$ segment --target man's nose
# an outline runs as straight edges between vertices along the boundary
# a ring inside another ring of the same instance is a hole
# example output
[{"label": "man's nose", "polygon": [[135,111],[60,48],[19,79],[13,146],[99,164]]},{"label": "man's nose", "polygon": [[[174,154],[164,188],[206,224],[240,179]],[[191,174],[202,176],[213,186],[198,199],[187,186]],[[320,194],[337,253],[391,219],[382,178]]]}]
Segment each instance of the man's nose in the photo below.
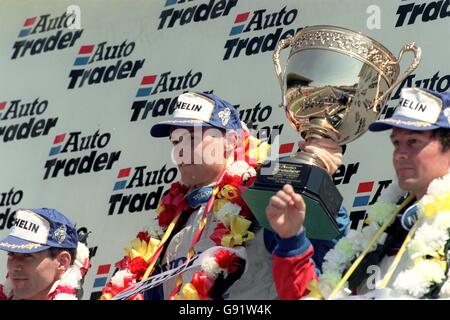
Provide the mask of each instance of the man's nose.
[{"label": "man's nose", "polygon": [[408,159],[408,155],[409,155],[408,149],[404,146],[397,146],[394,152],[394,159],[397,160],[403,160]]},{"label": "man's nose", "polygon": [[14,272],[21,271],[23,267],[23,264],[20,259],[16,259],[12,258],[8,263],[8,266],[9,272]]}]

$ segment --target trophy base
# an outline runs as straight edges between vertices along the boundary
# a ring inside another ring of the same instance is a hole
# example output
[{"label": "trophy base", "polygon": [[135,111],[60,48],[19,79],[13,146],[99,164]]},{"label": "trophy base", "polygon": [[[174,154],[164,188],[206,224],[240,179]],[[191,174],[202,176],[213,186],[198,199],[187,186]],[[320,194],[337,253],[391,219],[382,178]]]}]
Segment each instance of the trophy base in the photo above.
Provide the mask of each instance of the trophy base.
[{"label": "trophy base", "polygon": [[328,173],[323,169],[315,165],[303,163],[303,159],[291,158],[283,159],[277,162],[272,162],[262,167],[258,173],[255,183],[243,194],[243,198],[254,214],[259,223],[266,229],[272,230],[265,214],[265,210],[272,196],[281,189],[287,183],[292,185],[295,191],[303,196],[306,206],[306,218],[304,224],[307,236],[312,239],[329,240],[335,239],[339,234],[339,228],[336,220],[343,198],[337,189]]}]

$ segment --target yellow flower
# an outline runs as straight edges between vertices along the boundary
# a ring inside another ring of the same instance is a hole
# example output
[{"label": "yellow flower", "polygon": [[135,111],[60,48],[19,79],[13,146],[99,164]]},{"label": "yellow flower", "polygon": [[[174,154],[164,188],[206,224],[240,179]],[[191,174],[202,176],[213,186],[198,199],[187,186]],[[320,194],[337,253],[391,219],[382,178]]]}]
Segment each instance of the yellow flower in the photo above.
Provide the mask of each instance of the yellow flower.
[{"label": "yellow flower", "polygon": [[261,142],[260,140],[253,136],[249,136],[246,140],[246,156],[247,156],[255,161],[259,164],[263,163],[267,158],[267,156],[270,151],[270,145],[266,142]]},{"label": "yellow flower", "polygon": [[248,220],[239,216],[233,215],[229,215],[225,218],[228,220],[230,227],[230,233],[224,236],[221,241],[221,245],[228,247],[235,247],[233,246],[242,245],[246,241],[250,240],[254,238],[254,234],[248,230],[252,222]]},{"label": "yellow flower", "polygon": [[239,193],[238,189],[235,187],[231,185],[226,185],[221,189],[220,194],[221,198],[224,198],[228,200],[231,200],[237,197],[238,197]]},{"label": "yellow flower", "polygon": [[429,219],[433,219],[434,217],[437,213],[437,208],[436,203],[428,203],[424,205],[423,213],[426,218]]},{"label": "yellow flower", "polygon": [[256,159],[257,158],[258,146],[260,142],[257,138],[253,136],[249,136],[246,140],[246,155],[250,158],[252,159]]},{"label": "yellow flower", "polygon": [[322,295],[318,286],[318,282],[317,279],[312,279],[314,280],[311,280],[307,287],[308,291],[309,289],[309,294],[306,296],[310,298],[320,299],[324,299]]},{"label": "yellow flower", "polygon": [[423,205],[423,213],[425,217],[429,219],[433,219],[436,215],[437,213],[441,212],[450,211],[450,192],[447,192],[431,198],[427,199],[427,200]]},{"label": "yellow flower", "polygon": [[161,241],[153,238],[150,238],[150,240],[148,244],[144,241],[138,238],[134,239],[131,243],[131,247],[128,247],[124,249],[125,253],[132,259],[136,257],[142,257],[147,263],[156,251],[160,242]]},{"label": "yellow flower", "polygon": [[270,151],[271,147],[267,142],[262,142],[258,147],[257,157],[256,159],[258,164],[265,162]]},{"label": "yellow flower", "polygon": [[174,296],[174,300],[199,300],[199,298],[200,298],[196,289],[191,283],[186,283],[188,284],[184,284],[181,290],[181,295],[177,294]]},{"label": "yellow flower", "polygon": [[112,299],[112,295],[108,293],[101,295],[100,300],[108,300]]}]

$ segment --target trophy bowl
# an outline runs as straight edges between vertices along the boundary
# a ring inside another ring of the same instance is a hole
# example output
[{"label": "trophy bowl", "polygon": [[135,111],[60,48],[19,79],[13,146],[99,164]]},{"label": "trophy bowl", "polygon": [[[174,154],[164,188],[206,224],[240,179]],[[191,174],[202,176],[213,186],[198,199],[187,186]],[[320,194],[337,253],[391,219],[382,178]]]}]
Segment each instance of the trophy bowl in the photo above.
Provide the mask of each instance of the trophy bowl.
[{"label": "trophy bowl", "polygon": [[[393,89],[409,75],[419,65],[422,50],[413,43],[406,44],[401,50],[398,59],[380,43],[358,32],[339,27],[322,25],[306,27],[300,30],[294,36],[279,40],[274,51],[273,60],[282,95],[282,102],[288,122],[299,132],[304,139],[314,138],[318,139],[329,138],[340,144],[346,144],[356,139],[366,132],[369,125],[378,118],[384,103]],[[259,172],[254,184],[243,196],[261,224],[270,230],[270,225],[262,212],[273,194],[287,183],[291,184],[295,191],[303,195],[307,208],[305,227],[308,237],[315,239],[333,239],[340,233],[336,219],[343,199],[327,171],[324,163],[316,155],[306,152],[298,152],[291,156],[263,166]],[[400,75],[400,62],[405,52],[412,52],[414,56],[411,65]],[[280,51],[291,46],[284,72],[280,64]]]},{"label": "trophy bowl", "polygon": [[[419,65],[422,50],[413,43],[406,44],[401,50],[398,59],[380,43],[358,32],[339,27],[318,25],[304,28],[291,37],[279,41],[274,51],[273,59],[282,94],[282,103],[289,123],[306,139],[311,137],[320,138],[325,137],[330,138],[340,144],[346,144],[356,139],[366,132],[369,125],[378,118],[384,104],[392,90],[408,76]],[[407,51],[414,53],[414,59],[405,72],[399,78],[400,68],[399,62]],[[281,49],[291,47],[285,70],[283,73],[279,61]],[[322,166],[315,156],[303,152],[296,156],[306,162]]]}]

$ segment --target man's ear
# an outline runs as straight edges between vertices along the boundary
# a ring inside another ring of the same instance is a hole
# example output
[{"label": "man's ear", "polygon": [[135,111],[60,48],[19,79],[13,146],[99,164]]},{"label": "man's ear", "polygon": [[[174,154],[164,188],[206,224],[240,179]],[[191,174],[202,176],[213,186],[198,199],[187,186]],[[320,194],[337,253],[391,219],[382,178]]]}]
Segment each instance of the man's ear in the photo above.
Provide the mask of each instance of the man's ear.
[{"label": "man's ear", "polygon": [[64,250],[60,252],[56,258],[59,264],[57,268],[61,275],[70,267],[71,263],[71,256],[69,252]]}]

